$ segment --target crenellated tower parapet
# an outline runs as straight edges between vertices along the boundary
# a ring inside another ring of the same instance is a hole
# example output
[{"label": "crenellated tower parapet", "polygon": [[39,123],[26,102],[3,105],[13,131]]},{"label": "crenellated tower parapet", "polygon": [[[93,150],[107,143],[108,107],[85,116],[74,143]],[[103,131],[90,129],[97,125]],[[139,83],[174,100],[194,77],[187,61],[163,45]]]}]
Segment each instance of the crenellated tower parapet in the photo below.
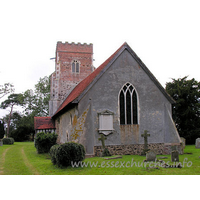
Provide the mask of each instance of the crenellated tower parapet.
[{"label": "crenellated tower parapet", "polygon": [[85,44],[71,42],[73,43],[64,42],[66,43],[58,42],[57,43],[56,51],[55,66],[55,71],[51,76],[51,93],[49,105],[49,113],[51,117],[56,111],[60,105],[63,101],[77,84],[84,79],[91,73],[94,71],[93,62],[93,44],[89,44],[83,43]]}]

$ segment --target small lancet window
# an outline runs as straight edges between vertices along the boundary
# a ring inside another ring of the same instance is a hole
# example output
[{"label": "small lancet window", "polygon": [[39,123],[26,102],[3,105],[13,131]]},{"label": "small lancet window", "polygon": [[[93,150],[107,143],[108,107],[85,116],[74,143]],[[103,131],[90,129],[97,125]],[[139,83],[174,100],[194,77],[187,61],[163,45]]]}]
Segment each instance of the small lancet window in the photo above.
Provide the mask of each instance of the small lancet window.
[{"label": "small lancet window", "polygon": [[72,65],[72,71],[74,74],[75,70],[75,62],[73,62]]},{"label": "small lancet window", "polygon": [[79,63],[77,61],[76,66],[76,73],[79,73]]},{"label": "small lancet window", "polygon": [[80,63],[76,60],[75,59],[72,63],[72,72],[75,73],[79,73],[80,71]]},{"label": "small lancet window", "polygon": [[138,108],[137,95],[134,87],[130,83],[126,83],[122,88],[119,95],[120,115],[120,123],[121,125],[130,124],[138,124]]}]

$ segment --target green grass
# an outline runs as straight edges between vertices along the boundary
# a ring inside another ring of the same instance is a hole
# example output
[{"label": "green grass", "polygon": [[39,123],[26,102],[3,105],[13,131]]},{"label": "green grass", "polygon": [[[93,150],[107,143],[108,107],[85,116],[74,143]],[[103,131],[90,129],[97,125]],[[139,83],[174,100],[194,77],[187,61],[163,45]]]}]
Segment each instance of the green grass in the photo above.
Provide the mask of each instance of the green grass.
[{"label": "green grass", "polygon": [[[45,175],[106,175],[180,175],[187,175],[200,174],[200,149],[195,149],[195,145],[187,145],[183,153],[193,153],[191,154],[184,154],[179,156],[180,161],[183,165],[184,160],[189,163],[185,163],[183,168],[169,168],[157,167],[160,169],[154,169],[149,167],[148,163],[145,168],[143,160],[146,158],[144,156],[134,155],[123,155],[122,158],[110,160],[106,160],[103,158],[97,157],[84,159],[84,163],[89,165],[86,167],[72,167],[61,169],[53,165],[48,154],[37,154],[33,142],[15,142],[14,145],[3,145],[0,149],[0,174],[7,175],[30,175],[34,174]],[[157,155],[157,157],[164,156],[169,157],[163,160],[172,164],[174,164],[170,162],[170,155]],[[96,167],[91,167],[90,164],[96,164]],[[156,163],[150,163],[153,165]]]}]

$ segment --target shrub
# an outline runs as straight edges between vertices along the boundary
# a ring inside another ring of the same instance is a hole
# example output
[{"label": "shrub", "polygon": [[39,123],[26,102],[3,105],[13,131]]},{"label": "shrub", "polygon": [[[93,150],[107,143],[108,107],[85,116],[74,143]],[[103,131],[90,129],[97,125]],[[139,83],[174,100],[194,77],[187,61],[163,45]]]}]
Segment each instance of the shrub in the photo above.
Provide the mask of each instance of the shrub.
[{"label": "shrub", "polygon": [[111,155],[108,149],[106,148],[105,148],[102,154],[102,157],[111,156]]},{"label": "shrub", "polygon": [[69,143],[65,143],[52,148],[50,154],[52,163],[57,165],[59,167],[66,167],[71,166],[71,162],[75,162],[82,161],[85,157],[85,150],[83,145],[72,142],[67,142]]},{"label": "shrub", "polygon": [[37,133],[35,140],[35,146],[37,150],[38,153],[47,153],[49,152],[51,147],[56,144],[57,136],[57,134],[53,133],[49,133],[39,132],[41,133]]},{"label": "shrub", "polygon": [[10,137],[8,138],[3,138],[3,144],[7,144],[11,145],[14,144],[14,139]]},{"label": "shrub", "polygon": [[51,159],[51,161],[55,166],[56,162],[56,152],[59,146],[57,143],[56,145],[54,145],[50,148],[50,152],[49,152]]},{"label": "shrub", "polygon": [[80,161],[84,160],[85,156],[85,149],[83,145],[81,144],[79,144],[80,150],[81,148],[80,153]]}]

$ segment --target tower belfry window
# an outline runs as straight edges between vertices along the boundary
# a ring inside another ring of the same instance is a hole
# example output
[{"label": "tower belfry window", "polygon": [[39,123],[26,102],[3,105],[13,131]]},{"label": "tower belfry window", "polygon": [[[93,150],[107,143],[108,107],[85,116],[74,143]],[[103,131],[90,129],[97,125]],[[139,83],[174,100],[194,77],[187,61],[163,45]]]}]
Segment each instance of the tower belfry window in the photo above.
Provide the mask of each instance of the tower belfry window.
[{"label": "tower belfry window", "polygon": [[79,73],[80,71],[80,63],[76,60],[75,59],[72,63],[72,72],[75,73]]}]

